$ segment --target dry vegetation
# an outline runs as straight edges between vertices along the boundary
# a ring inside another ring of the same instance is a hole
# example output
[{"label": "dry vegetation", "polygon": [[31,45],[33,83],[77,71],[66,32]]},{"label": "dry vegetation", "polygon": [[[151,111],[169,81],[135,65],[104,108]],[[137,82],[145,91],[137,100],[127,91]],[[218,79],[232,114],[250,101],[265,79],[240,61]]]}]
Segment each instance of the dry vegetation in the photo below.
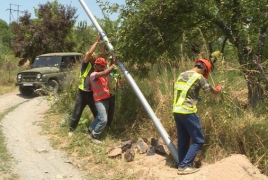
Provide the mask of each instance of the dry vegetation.
[{"label": "dry vegetation", "polygon": [[18,59],[13,56],[9,55],[0,55],[0,82],[1,86],[0,90],[0,94],[4,94],[4,93],[12,91],[16,89],[15,85],[16,79],[16,74],[21,70],[27,68],[25,67],[19,67],[18,64]]},{"label": "dry vegetation", "polygon": [[[88,125],[92,118],[90,111],[86,108],[78,128],[72,138],[68,138],[68,119],[73,107],[70,103],[74,104],[70,98],[74,99],[77,86],[74,85],[74,75],[70,80],[72,86],[68,85],[68,91],[65,91],[57,98],[59,101],[52,105],[51,115],[44,122],[45,132],[47,132],[56,148],[64,149],[73,157],[80,160],[76,165],[88,172],[90,177],[100,178],[100,179],[113,176],[114,179],[119,179],[126,176],[134,180],[138,172],[139,173],[147,171],[141,167],[140,172],[130,170],[133,164],[125,162],[122,157],[114,159],[107,158],[107,148],[116,143],[132,139],[134,141],[140,138],[160,137],[144,109],[141,105],[135,94],[127,82],[125,82],[126,92],[119,91],[117,98],[117,105],[114,123],[112,127],[105,132],[103,145],[97,145],[90,143],[85,133]],[[257,114],[253,111],[247,108],[247,97],[246,84],[240,72],[235,69],[233,64],[232,70],[225,70],[218,67],[211,75],[209,81],[213,84],[224,81],[225,88],[223,92],[220,96],[216,96],[202,93],[202,101],[198,104],[199,112],[205,132],[206,142],[202,151],[199,155],[197,161],[200,163],[213,163],[234,153],[244,154],[266,174],[268,171],[266,164],[268,159],[267,150],[266,129],[258,129],[266,125],[265,120],[267,118],[264,112]],[[179,64],[179,69],[175,69],[171,67],[162,67],[161,72],[157,71],[154,67],[147,79],[140,79],[136,81],[141,90],[176,146],[176,130],[171,111],[173,96],[173,84],[180,72],[190,68],[192,63]],[[168,156],[166,164],[169,168],[175,168],[175,163],[172,157]],[[144,155],[139,155],[136,162],[145,157]],[[94,175],[90,173],[94,169]]]}]

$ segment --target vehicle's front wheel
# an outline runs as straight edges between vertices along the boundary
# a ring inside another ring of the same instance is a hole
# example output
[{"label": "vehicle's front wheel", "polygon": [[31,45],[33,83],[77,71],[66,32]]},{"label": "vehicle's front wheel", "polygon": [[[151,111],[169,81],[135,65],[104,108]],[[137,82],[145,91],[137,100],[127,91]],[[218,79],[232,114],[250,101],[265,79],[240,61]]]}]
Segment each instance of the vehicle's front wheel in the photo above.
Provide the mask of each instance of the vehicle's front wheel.
[{"label": "vehicle's front wheel", "polygon": [[49,80],[48,84],[47,85],[49,92],[54,93],[52,94],[57,94],[59,90],[59,83],[55,80]]},{"label": "vehicle's front wheel", "polygon": [[35,91],[33,89],[24,87],[23,86],[19,86],[19,90],[22,95],[28,96],[33,95],[31,94]]}]

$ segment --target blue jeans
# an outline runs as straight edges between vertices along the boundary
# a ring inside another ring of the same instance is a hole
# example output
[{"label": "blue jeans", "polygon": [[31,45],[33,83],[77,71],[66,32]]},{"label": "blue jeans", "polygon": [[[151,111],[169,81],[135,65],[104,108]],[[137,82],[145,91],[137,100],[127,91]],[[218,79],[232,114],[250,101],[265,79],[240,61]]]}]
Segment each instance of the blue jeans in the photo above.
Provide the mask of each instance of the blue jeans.
[{"label": "blue jeans", "polygon": [[95,102],[95,105],[98,113],[91,124],[88,129],[96,138],[100,138],[100,135],[104,129],[107,123],[107,113],[109,106],[109,99],[105,99],[100,101]]},{"label": "blue jeans", "polygon": [[[191,166],[197,154],[201,149],[205,141],[202,126],[200,122],[200,118],[195,114],[182,114],[174,113],[174,118],[176,123],[178,140],[178,154],[179,160],[178,167],[182,168],[186,166]],[[192,139],[192,143],[190,146],[190,139]]]}]

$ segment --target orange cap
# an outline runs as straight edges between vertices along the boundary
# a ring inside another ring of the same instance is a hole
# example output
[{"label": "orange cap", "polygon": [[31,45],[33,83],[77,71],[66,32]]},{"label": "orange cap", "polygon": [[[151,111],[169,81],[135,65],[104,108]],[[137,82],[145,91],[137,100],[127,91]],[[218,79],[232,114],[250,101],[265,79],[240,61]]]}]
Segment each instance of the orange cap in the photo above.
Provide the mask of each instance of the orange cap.
[{"label": "orange cap", "polygon": [[211,62],[210,64],[209,60],[205,59],[198,59],[194,62],[196,63],[200,62],[204,64],[206,68],[207,72],[206,70],[206,74],[204,74],[204,77],[207,79],[211,70]]},{"label": "orange cap", "polygon": [[100,57],[95,60],[95,64],[100,64],[98,65],[106,66],[106,60],[104,58]]}]

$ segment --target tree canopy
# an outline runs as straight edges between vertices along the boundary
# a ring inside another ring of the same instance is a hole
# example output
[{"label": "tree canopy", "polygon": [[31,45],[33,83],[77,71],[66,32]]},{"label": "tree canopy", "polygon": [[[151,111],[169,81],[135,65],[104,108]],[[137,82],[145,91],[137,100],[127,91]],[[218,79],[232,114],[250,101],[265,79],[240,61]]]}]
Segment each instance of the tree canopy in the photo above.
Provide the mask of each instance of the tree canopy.
[{"label": "tree canopy", "polygon": [[11,40],[12,34],[7,23],[8,22],[3,21],[5,20],[0,19],[0,44],[4,45],[2,46],[10,47]]},{"label": "tree canopy", "polygon": [[[124,58],[129,59],[137,64],[154,63],[164,54],[168,54],[169,58],[176,60],[185,52],[180,46],[187,50],[187,55],[194,55],[191,57],[196,57],[200,56],[208,58],[213,51],[219,50],[224,54],[224,47],[227,43],[231,45],[237,53],[236,56],[248,84],[249,96],[250,105],[255,106],[257,102],[261,99],[263,93],[262,88],[263,85],[268,85],[268,80],[265,75],[266,70],[262,64],[266,60],[268,55],[264,50],[267,46],[265,39],[268,22],[267,23],[268,6],[267,1],[263,0],[257,1],[245,0],[241,1],[235,0],[210,0],[206,1],[200,0],[193,1],[177,0],[128,0],[125,5],[119,8],[120,16],[122,19],[120,30],[120,43],[117,48],[124,49],[123,54]],[[206,52],[201,48],[203,45],[208,47]]]},{"label": "tree canopy", "polygon": [[19,23],[14,22],[11,26],[12,31],[16,36],[12,39],[12,43],[11,47],[14,52],[16,57],[27,58],[33,60],[35,56],[40,54],[54,52],[60,52],[73,51],[76,45],[75,39],[73,37],[73,30],[77,17],[75,14],[77,10],[69,5],[65,6],[61,4],[59,4],[57,0],[53,2],[48,2],[45,4],[39,4],[39,8],[35,10],[36,19],[31,19],[31,14],[26,11],[24,15],[19,18]]},{"label": "tree canopy", "polygon": [[[210,58],[213,51],[219,51],[231,61],[237,61],[241,66],[241,70],[244,74],[248,87],[250,105],[254,107],[263,96],[263,91],[268,85],[267,70],[265,64],[268,54],[265,50],[268,44],[265,40],[268,23],[266,19],[268,12],[268,6],[267,1],[263,0],[256,1],[246,0],[210,0],[206,1],[200,0],[191,1],[179,0],[127,0],[123,6],[116,4],[112,4],[98,0],[102,8],[104,14],[104,19],[99,21],[115,48],[117,54],[127,60],[132,64],[136,63],[142,68],[148,63],[155,64],[162,56],[167,58],[163,60],[175,61],[179,60],[181,56],[187,56],[193,59],[199,57]],[[78,27],[74,27],[77,16],[75,15],[76,9],[70,6],[63,6],[56,1],[51,3],[41,4],[35,13],[37,19],[31,19],[31,15],[27,12],[20,18],[19,23],[12,22],[11,28],[15,36],[12,40],[11,47],[17,57],[28,58],[33,59],[36,55],[49,52],[64,51],[85,51],[93,43],[92,38],[95,32],[93,27],[89,26],[84,22],[79,23]],[[120,13],[119,17],[117,21],[111,21],[108,16],[104,12],[114,12],[116,11]],[[0,22],[0,24],[5,28],[4,24]]]}]

